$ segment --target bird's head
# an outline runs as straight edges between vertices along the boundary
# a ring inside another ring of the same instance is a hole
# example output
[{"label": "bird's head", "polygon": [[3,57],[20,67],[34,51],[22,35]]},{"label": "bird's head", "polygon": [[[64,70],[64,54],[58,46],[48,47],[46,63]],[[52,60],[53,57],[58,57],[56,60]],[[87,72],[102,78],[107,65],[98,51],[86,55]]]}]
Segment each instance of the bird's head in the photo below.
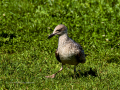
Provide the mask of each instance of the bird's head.
[{"label": "bird's head", "polygon": [[57,25],[54,30],[52,34],[50,34],[48,38],[50,38],[54,36],[55,35],[59,35],[60,36],[66,33],[67,33],[67,27],[65,25],[61,24],[59,25]]}]

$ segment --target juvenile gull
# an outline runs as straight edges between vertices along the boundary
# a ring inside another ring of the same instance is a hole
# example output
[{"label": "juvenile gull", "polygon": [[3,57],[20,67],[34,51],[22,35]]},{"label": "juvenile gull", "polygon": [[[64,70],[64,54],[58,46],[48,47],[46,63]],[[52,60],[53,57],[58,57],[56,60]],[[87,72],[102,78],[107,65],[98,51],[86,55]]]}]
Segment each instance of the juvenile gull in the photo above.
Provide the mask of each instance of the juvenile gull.
[{"label": "juvenile gull", "polygon": [[50,78],[55,78],[56,74],[63,70],[63,65],[67,64],[72,65],[74,65],[74,75],[75,77],[76,70],[76,66],[80,63],[85,63],[86,59],[85,58],[84,50],[82,49],[81,45],[75,42],[75,41],[68,37],[67,31],[67,27],[65,25],[61,24],[57,26],[56,26],[52,34],[48,36],[50,37],[47,38],[50,38],[54,36],[54,35],[58,35],[59,36],[58,41],[59,39],[58,44],[58,48],[56,50],[55,55],[58,61],[62,63],[62,66],[60,70],[54,74],[53,74],[49,76],[45,76],[45,77]]}]

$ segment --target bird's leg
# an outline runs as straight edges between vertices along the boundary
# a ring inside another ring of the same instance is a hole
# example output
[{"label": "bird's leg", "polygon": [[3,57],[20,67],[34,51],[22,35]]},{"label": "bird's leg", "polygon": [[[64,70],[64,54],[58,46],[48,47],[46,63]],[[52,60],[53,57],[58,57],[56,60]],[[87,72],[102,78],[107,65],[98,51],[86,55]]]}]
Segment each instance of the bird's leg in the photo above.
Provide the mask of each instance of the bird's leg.
[{"label": "bird's leg", "polygon": [[76,75],[76,66],[74,66],[74,79]]},{"label": "bird's leg", "polygon": [[56,73],[49,76],[44,76],[47,78],[55,78],[56,74],[63,70],[63,64],[61,68],[57,73],[56,71]]}]

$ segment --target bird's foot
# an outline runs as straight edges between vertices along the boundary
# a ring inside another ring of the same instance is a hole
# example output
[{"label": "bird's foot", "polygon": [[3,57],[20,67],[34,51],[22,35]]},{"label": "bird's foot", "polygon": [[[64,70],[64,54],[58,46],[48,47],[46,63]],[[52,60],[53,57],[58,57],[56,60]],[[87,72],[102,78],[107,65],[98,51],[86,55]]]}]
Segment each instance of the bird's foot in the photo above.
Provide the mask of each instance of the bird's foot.
[{"label": "bird's foot", "polygon": [[55,78],[56,74],[53,74],[49,76],[44,76],[47,78]]},{"label": "bird's foot", "polygon": [[79,77],[80,77],[80,70],[79,71],[78,69],[79,73],[77,73],[75,71],[74,76],[73,78],[76,79]]}]

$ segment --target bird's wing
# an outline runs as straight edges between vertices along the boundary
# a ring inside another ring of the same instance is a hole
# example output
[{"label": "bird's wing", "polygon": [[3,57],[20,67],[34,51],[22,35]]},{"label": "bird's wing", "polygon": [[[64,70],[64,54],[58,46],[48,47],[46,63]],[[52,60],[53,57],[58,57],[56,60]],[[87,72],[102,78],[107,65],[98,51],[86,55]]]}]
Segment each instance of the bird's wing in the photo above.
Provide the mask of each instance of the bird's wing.
[{"label": "bird's wing", "polygon": [[58,51],[58,49],[56,49],[55,53],[56,59],[60,62],[61,62]]},{"label": "bird's wing", "polygon": [[79,48],[78,52],[76,56],[77,61],[81,63],[85,63],[86,59],[85,58],[84,50],[82,48],[80,44],[76,43],[78,48]]}]

